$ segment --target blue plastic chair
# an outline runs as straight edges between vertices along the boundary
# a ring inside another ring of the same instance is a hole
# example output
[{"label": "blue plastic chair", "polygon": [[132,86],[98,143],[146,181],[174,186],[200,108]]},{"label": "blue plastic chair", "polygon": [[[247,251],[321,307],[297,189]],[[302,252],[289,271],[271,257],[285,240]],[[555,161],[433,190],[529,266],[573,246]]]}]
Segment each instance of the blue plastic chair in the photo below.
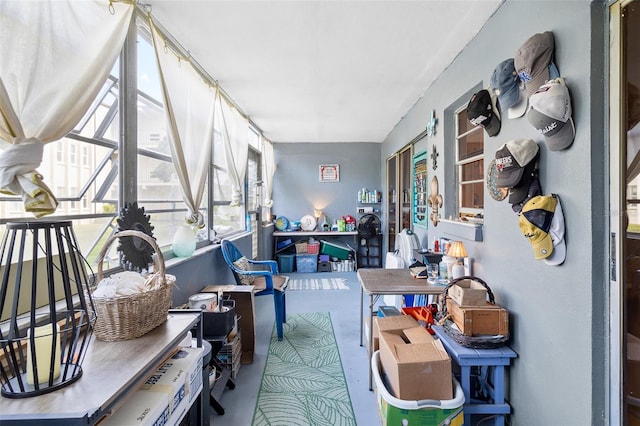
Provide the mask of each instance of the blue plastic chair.
[{"label": "blue plastic chair", "polygon": [[[282,340],[283,336],[283,325],[286,321],[286,306],[285,291],[289,281],[289,277],[284,275],[279,275],[277,263],[272,260],[259,261],[246,258],[234,244],[228,240],[222,240],[222,253],[225,261],[231,270],[238,285],[246,284],[246,277],[253,277],[254,294],[258,296],[262,295],[273,294],[274,299],[276,328],[278,340]],[[236,262],[243,257],[248,261],[249,268],[245,270],[238,267]]]}]

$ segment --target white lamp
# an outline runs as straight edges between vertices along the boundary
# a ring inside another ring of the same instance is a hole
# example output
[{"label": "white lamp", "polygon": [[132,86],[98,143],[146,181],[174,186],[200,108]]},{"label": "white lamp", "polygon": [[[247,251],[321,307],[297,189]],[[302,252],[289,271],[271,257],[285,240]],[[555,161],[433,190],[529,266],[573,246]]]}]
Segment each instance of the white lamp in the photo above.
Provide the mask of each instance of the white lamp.
[{"label": "white lamp", "polygon": [[456,263],[452,266],[452,278],[456,279],[464,276],[464,269],[463,260],[467,255],[466,250],[462,241],[454,241],[448,251],[447,255],[456,259]]}]

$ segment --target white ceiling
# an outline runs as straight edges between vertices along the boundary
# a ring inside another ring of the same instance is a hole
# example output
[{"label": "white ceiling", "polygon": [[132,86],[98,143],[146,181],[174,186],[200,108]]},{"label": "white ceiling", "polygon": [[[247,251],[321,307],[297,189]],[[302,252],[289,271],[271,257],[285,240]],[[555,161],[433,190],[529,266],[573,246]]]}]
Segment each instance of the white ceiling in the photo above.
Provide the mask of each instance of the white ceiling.
[{"label": "white ceiling", "polygon": [[151,13],[213,78],[272,142],[382,142],[398,122],[476,34],[504,0],[351,0],[290,0],[286,1],[258,0],[141,0],[151,6]]}]

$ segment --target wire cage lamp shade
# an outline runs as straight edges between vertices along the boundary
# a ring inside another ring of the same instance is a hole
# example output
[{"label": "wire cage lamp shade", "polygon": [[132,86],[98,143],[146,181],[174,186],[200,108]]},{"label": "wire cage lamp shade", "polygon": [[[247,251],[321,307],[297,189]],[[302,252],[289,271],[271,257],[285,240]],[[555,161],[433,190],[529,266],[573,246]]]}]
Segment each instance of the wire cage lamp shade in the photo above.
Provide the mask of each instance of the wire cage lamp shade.
[{"label": "wire cage lamp shade", "polygon": [[78,244],[70,221],[8,222],[0,247],[0,367],[1,395],[11,398],[31,397],[54,391],[74,382],[82,376],[82,365],[92,334],[92,326],[96,318],[96,313],[89,291],[90,285]]}]

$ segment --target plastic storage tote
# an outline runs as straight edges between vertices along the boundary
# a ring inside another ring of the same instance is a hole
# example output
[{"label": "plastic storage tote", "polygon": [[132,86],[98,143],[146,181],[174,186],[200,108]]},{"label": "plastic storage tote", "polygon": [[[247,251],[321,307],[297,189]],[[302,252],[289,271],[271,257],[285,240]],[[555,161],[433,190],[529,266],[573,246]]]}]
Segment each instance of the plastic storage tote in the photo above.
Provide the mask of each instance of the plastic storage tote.
[{"label": "plastic storage tote", "polygon": [[296,264],[297,272],[301,273],[310,272],[317,272],[318,255],[300,254],[296,254]]},{"label": "plastic storage tote", "polygon": [[400,425],[406,424],[410,425],[437,426],[441,425],[460,426],[464,423],[463,407],[465,400],[464,393],[459,383],[453,378],[455,393],[454,398],[450,400],[429,400],[413,401],[397,399],[389,393],[381,376],[381,366],[379,356],[379,351],[374,351],[371,361],[371,366],[376,388],[376,399],[383,426]]},{"label": "plastic storage tote", "polygon": [[278,254],[277,256],[279,273],[289,273],[294,272],[295,263],[295,259],[296,255],[292,254]]}]

